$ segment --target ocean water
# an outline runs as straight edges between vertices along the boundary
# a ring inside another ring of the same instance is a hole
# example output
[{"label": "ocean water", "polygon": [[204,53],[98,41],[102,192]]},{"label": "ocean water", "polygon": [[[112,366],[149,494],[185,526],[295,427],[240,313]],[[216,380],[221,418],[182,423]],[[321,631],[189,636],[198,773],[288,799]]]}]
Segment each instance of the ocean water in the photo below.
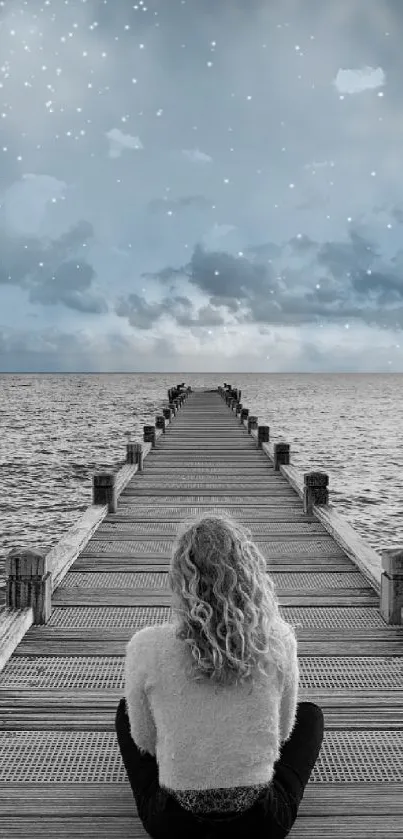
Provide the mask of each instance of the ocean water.
[{"label": "ocean water", "polygon": [[124,461],[126,440],[142,435],[143,424],[154,424],[155,416],[167,402],[167,389],[183,381],[193,387],[215,387],[226,382],[242,390],[242,403],[265,424],[270,425],[270,438],[275,442],[281,440],[291,443],[291,463],[303,472],[313,468],[329,473],[330,501],[371,547],[378,551],[384,547],[403,546],[403,374],[216,374],[151,374],[0,374],[0,601],[4,602],[4,562],[6,554],[14,546],[32,547],[49,551],[92,501],[92,475],[95,470],[116,466]]}]

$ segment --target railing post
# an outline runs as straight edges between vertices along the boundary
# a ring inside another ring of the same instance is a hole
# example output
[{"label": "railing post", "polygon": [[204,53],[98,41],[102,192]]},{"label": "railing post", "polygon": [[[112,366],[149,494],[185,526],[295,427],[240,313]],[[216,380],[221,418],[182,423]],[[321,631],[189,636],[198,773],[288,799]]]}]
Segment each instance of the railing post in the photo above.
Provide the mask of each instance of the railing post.
[{"label": "railing post", "polygon": [[281,442],[274,444],[274,470],[279,471],[281,465],[289,465],[290,461],[290,444]]},{"label": "railing post", "polygon": [[32,606],[33,612],[33,624],[42,625],[49,621],[52,611],[51,597],[52,589],[52,580],[51,573],[48,569],[48,563],[47,556],[42,552],[32,549],[15,547],[9,551],[5,561],[6,589],[6,607],[12,610],[22,610]]},{"label": "railing post", "polygon": [[143,436],[144,442],[151,442],[153,448],[157,447],[156,446],[156,430],[155,426],[154,426],[147,425],[143,426]]},{"label": "railing post", "polygon": [[132,464],[137,464],[139,473],[143,471],[144,454],[142,442],[138,443],[129,442],[126,446],[126,457],[127,463]]},{"label": "railing post", "polygon": [[263,443],[268,443],[269,439],[270,427],[265,425],[259,425],[258,427],[257,448],[261,448]]},{"label": "railing post", "polygon": [[177,410],[177,408],[174,402],[172,400],[169,404],[169,408],[174,416],[176,416]]},{"label": "railing post", "polygon": [[108,512],[115,513],[117,509],[117,500],[115,480],[115,473],[97,472],[93,476],[93,505],[108,505]]},{"label": "railing post", "polygon": [[245,408],[242,408],[240,414],[240,419],[241,425],[248,417],[249,413],[249,409]]},{"label": "railing post", "polygon": [[155,425],[157,429],[162,429],[164,435],[165,433],[165,419],[164,415],[157,415]]},{"label": "railing post", "polygon": [[173,414],[173,412],[171,408],[167,408],[163,409],[163,414],[164,418],[170,422]]},{"label": "railing post", "polygon": [[318,471],[313,471],[309,473],[304,473],[304,494],[303,499],[304,513],[311,515],[313,514],[313,505],[319,505],[323,506],[328,504],[329,495],[328,490],[329,477],[326,473]]},{"label": "railing post", "polygon": [[257,427],[258,423],[258,418],[257,416],[249,415],[248,418],[248,434],[251,434],[252,428],[254,431]]},{"label": "railing post", "polygon": [[243,406],[242,407],[242,403],[238,402],[237,401],[235,408],[235,412],[237,417],[239,413],[240,414],[241,411]]},{"label": "railing post", "polygon": [[403,548],[389,548],[381,551],[383,573],[381,575],[381,584],[380,607],[381,616],[388,625],[403,625]]}]

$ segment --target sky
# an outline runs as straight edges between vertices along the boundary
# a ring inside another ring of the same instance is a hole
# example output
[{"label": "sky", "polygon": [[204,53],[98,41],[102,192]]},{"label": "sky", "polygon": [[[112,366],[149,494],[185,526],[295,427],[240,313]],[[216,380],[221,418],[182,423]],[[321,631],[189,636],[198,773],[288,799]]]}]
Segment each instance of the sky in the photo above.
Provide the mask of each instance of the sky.
[{"label": "sky", "polygon": [[0,3],[0,372],[403,372],[403,168],[402,164],[403,2],[398,0],[117,0],[5,0]]}]

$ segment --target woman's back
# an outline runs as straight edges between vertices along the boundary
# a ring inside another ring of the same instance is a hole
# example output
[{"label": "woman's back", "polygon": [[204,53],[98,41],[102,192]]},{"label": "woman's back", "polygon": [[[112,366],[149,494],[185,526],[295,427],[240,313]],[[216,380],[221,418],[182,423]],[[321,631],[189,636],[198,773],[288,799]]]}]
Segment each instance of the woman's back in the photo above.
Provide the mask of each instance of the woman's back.
[{"label": "woman's back", "polygon": [[[289,665],[286,681],[274,661],[264,674],[259,671],[251,682],[234,685],[218,685],[208,678],[198,681],[189,677],[189,650],[177,634],[177,623],[166,623],[158,626],[148,627],[135,634],[127,646],[126,665],[126,697],[132,737],[138,746],[155,754],[158,762],[160,786],[170,792],[184,806],[195,812],[205,812],[217,809],[234,811],[250,806],[264,788],[269,786],[282,741],[288,738],[295,723],[298,683],[297,649],[293,636],[288,635]],[[149,712],[140,712],[142,692],[146,699]]]}]

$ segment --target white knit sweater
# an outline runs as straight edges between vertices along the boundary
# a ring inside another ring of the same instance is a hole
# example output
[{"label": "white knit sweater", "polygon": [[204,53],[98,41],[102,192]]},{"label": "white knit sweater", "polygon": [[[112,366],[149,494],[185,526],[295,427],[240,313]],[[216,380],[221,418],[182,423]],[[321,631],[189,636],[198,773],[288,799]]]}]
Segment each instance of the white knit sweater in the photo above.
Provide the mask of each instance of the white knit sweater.
[{"label": "white knit sweater", "polygon": [[125,695],[131,735],[141,753],[147,752],[156,756],[159,769],[159,785],[169,790],[205,790],[263,785],[270,782],[281,743],[289,738],[295,723],[299,677],[296,640],[293,633],[288,634],[289,668],[284,677],[274,663],[267,676],[259,674],[252,685],[218,686],[210,682],[192,682],[185,672],[185,664],[189,662],[190,652],[188,645],[175,637],[175,622],[148,626],[136,632],[126,646],[125,671]]}]

